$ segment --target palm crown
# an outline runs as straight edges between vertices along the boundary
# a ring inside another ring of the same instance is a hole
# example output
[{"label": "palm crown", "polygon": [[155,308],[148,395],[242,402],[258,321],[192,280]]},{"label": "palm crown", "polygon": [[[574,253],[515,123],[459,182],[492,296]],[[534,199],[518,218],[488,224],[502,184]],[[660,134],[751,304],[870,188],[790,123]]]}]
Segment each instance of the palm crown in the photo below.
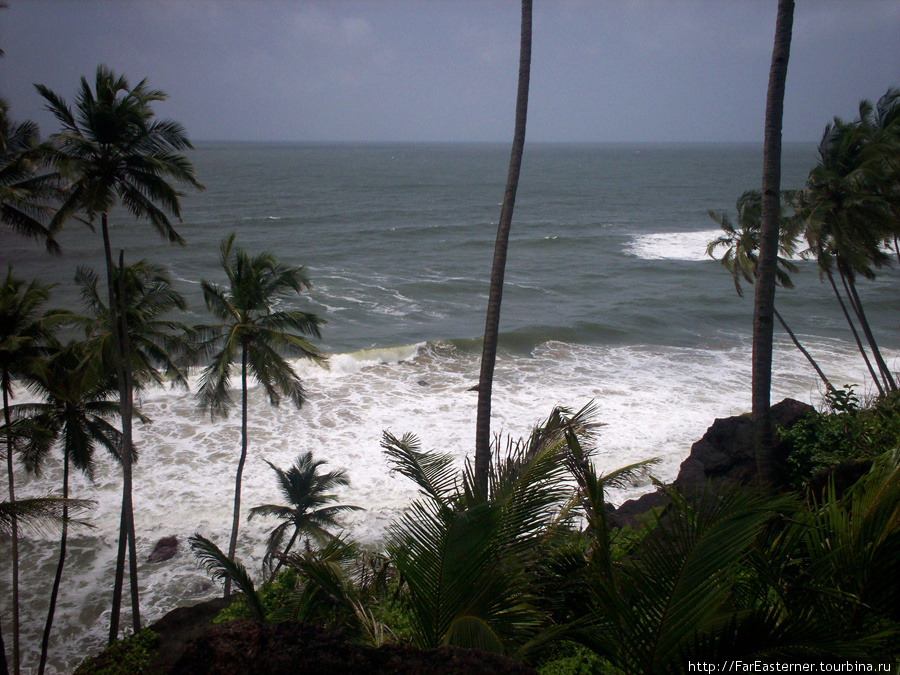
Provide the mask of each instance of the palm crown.
[{"label": "palm crown", "polygon": [[[724,248],[725,252],[719,262],[732,274],[736,290],[739,296],[743,297],[742,280],[752,285],[755,281],[758,257],[761,217],[761,193],[757,190],[747,190],[736,201],[737,220],[734,224],[725,212],[708,211],[709,217],[721,227],[724,233],[707,245],[707,255],[715,259],[716,249]],[[776,272],[777,283],[788,289],[793,286],[788,273],[795,272],[797,268],[790,260],[795,251],[795,221],[786,217],[786,211],[797,195],[795,191],[782,191],[782,211]]]},{"label": "palm crown", "polygon": [[39,143],[39,133],[37,125],[31,121],[16,123],[9,118],[7,101],[0,99],[0,219],[19,235],[31,238],[45,240],[48,252],[58,252],[59,247],[53,238],[53,232],[42,223],[48,212],[46,200],[57,195],[55,174],[37,175],[38,168],[48,159],[49,147]]},{"label": "palm crown", "polygon": [[212,360],[201,376],[200,398],[202,406],[213,414],[224,414],[233,402],[229,387],[232,365],[240,357],[266,391],[272,405],[278,405],[282,395],[287,396],[299,407],[304,401],[304,391],[301,381],[282,354],[306,357],[318,363],[325,363],[321,352],[301,336],[321,337],[319,327],[325,322],[314,314],[297,310],[275,310],[276,302],[288,295],[311,287],[303,267],[292,267],[279,263],[272,254],[265,252],[253,257],[234,245],[235,234],[231,234],[222,242],[220,260],[229,281],[228,288],[204,280],[200,282],[209,311],[224,323],[197,328],[204,339],[201,349]]},{"label": "palm crown", "polygon": [[102,64],[97,70],[94,92],[83,76],[74,109],[61,97],[42,85],[35,85],[47,104],[46,108],[61,123],[62,131],[52,136],[56,143],[54,162],[70,183],[67,196],[53,220],[54,227],[78,211],[84,211],[91,223],[99,215],[106,215],[118,201],[135,216],[148,218],[161,236],[175,243],[184,243],[167,216],[166,211],[178,217],[180,213],[179,199],[182,195],[169,181],[203,189],[194,176],[192,165],[179,151],[192,147],[181,125],[171,120],[155,120],[150,103],[167,99],[163,91],[149,89],[145,79],[132,88],[124,76],[117,76]]},{"label": "palm crown", "polygon": [[[188,350],[186,335],[189,331],[183,323],[168,318],[173,311],[187,309],[183,296],[172,288],[171,276],[165,266],[141,260],[125,268],[123,281],[124,290],[125,323],[128,331],[131,364],[137,386],[151,382],[162,383],[167,380],[187,386],[186,376],[183,368]],[[109,311],[101,296],[98,275],[90,268],[80,267],[76,274],[76,281],[81,287],[81,293],[91,317],[82,321],[94,348],[100,355],[108,371],[112,370],[113,348],[109,323]],[[121,272],[117,269],[115,274],[116,280]]]},{"label": "palm crown", "polygon": [[293,527],[293,535],[282,553],[287,555],[301,533],[322,543],[333,536],[327,529],[340,526],[336,518],[340,512],[359,509],[359,507],[346,505],[328,505],[337,498],[332,492],[335,488],[349,486],[349,480],[343,470],[335,470],[320,474],[319,469],[326,462],[314,459],[311,452],[299,454],[293,465],[286,471],[267,461],[266,463],[277,473],[279,489],[288,505],[265,504],[249,509],[248,521],[255,516],[274,517],[283,521],[270,534],[265,562],[269,562],[281,546],[288,531]]}]

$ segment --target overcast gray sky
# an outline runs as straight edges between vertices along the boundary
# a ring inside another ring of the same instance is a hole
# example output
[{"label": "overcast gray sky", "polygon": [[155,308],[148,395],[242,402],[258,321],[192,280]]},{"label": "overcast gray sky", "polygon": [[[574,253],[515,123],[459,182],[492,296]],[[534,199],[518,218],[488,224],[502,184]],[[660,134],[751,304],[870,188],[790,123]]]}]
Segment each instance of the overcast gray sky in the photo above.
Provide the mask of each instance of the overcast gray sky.
[{"label": "overcast gray sky", "polygon": [[[56,130],[31,83],[42,83],[71,101],[81,75],[92,77],[99,62],[127,75],[133,84],[145,77],[171,96],[157,111],[182,123],[193,140],[356,141],[505,141],[511,139],[518,58],[519,4],[516,0],[221,1],[205,0],[8,0],[10,8],[0,13],[0,88],[16,119],[36,119],[46,135]],[[777,0],[535,0],[529,141],[604,142],[760,141]],[[825,124],[835,115],[853,118],[860,98],[876,99],[891,86],[900,86],[900,3],[895,0],[797,0],[785,106],[784,137],[787,141],[818,141]]]}]

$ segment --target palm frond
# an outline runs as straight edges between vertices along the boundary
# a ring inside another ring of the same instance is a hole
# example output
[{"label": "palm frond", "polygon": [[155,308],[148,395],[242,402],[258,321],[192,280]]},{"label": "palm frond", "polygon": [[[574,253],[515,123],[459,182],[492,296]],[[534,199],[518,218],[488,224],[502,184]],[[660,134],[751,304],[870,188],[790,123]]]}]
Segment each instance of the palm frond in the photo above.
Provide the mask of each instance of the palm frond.
[{"label": "palm frond", "polygon": [[89,528],[93,526],[82,520],[64,516],[64,509],[77,512],[89,510],[96,502],[89,500],[65,499],[44,497],[42,498],[19,499],[14,502],[0,501],[0,534],[7,536],[11,535],[13,519],[17,522],[20,534],[23,530],[39,535],[43,535],[64,524]]},{"label": "palm frond", "polygon": [[201,565],[214,580],[225,580],[230,578],[243,594],[244,600],[255,618],[260,621],[265,621],[265,613],[260,598],[246,569],[240,562],[231,560],[212,542],[196,532],[189,540],[190,548]]}]

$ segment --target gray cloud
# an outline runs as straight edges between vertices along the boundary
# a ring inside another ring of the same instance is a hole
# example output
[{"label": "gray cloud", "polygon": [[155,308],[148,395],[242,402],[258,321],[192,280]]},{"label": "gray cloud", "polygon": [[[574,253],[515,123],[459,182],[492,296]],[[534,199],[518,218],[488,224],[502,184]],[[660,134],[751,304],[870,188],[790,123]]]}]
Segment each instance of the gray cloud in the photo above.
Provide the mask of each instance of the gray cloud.
[{"label": "gray cloud", "polygon": [[[36,119],[47,134],[55,130],[31,84],[37,81],[70,98],[82,74],[90,77],[99,62],[169,92],[170,101],[158,107],[160,114],[180,120],[194,139],[276,140],[364,140],[506,141],[511,133],[518,50],[518,3],[513,0],[367,0],[232,2],[135,0],[11,0],[9,9],[0,13],[0,39],[7,56],[0,62],[2,90],[18,119]],[[535,4],[533,72],[528,139],[538,141],[760,141],[775,11],[775,0],[622,0],[563,1],[539,0]],[[784,139],[815,141],[832,115],[853,116],[860,98],[876,98],[890,86],[900,86],[900,6],[892,0],[818,0],[814,3],[798,3],[786,98]]]}]

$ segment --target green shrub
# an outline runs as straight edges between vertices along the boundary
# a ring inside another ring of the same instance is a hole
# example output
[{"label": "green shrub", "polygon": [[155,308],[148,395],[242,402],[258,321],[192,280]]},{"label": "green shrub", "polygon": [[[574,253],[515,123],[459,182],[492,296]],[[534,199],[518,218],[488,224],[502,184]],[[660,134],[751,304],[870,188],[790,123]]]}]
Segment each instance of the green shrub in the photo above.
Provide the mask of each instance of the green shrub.
[{"label": "green shrub", "polygon": [[569,641],[563,641],[555,644],[552,652],[535,667],[539,675],[612,675],[616,672],[609,663],[582,645]]},{"label": "green shrub", "polygon": [[[257,591],[268,619],[270,619],[275,611],[287,604],[291,596],[297,588],[298,578],[297,572],[289,567],[280,572],[273,581],[263,583]],[[214,619],[213,623],[222,623],[239,618],[254,619],[253,613],[243,600],[241,595],[237,600],[221,611],[218,616]]]},{"label": "green shrub", "polygon": [[806,486],[810,478],[818,472],[848,461],[870,459],[900,446],[900,393],[894,392],[874,400],[870,406],[863,406],[850,385],[845,389],[827,395],[825,411],[811,413],[788,430],[779,429],[779,438],[789,444],[788,464],[791,470],[792,486],[799,489]]},{"label": "green shrub", "polygon": [[159,636],[149,628],[145,628],[136,634],[116,641],[107,647],[97,656],[82,663],[75,671],[75,675],[143,675],[149,672],[147,668],[151,660],[155,656],[159,643]]}]

